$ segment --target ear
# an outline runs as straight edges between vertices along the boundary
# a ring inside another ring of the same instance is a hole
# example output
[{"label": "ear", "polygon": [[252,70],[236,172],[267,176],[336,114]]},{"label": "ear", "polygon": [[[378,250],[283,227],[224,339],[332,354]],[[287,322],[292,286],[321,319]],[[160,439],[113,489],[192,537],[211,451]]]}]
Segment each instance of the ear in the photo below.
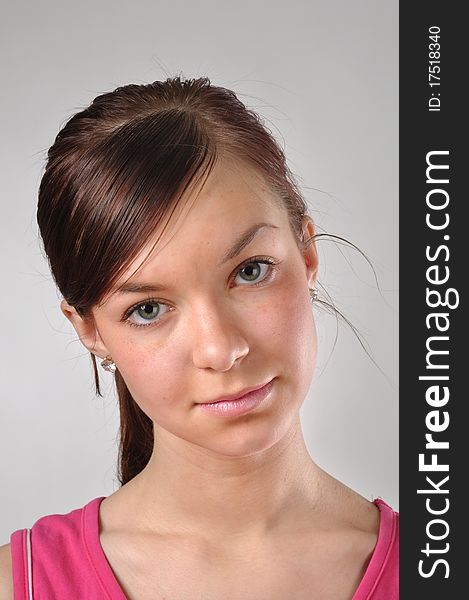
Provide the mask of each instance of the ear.
[{"label": "ear", "polygon": [[[318,267],[318,257],[316,243],[314,240],[309,242],[307,247],[303,251],[303,255],[305,262],[307,279],[309,287],[313,288],[317,279]],[[315,226],[310,216],[304,215],[302,219],[302,230],[303,240],[307,240],[315,235]]]},{"label": "ear", "polygon": [[74,307],[70,305],[63,299],[60,304],[61,309],[66,318],[69,320],[77,333],[82,343],[90,352],[103,359],[108,355],[107,349],[101,338],[96,326],[93,318],[84,318],[80,316]]}]

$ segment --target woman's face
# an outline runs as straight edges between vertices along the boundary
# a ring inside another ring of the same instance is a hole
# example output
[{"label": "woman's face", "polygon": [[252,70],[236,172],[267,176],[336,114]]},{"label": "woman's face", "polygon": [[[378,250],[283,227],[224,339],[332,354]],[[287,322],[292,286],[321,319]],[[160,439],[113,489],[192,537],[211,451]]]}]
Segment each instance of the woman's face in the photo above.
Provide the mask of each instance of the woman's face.
[{"label": "woman's face", "polygon": [[[125,283],[125,288],[112,292],[93,312],[96,344],[88,348],[100,356],[111,355],[136,402],[154,423],[156,435],[176,436],[178,443],[188,442],[227,456],[248,455],[270,447],[287,433],[308,391],[316,361],[316,333],[308,287],[313,287],[317,269],[317,254],[313,243],[302,255],[290,228],[286,211],[277,206],[266,186],[255,172],[239,163],[217,163],[196,199],[189,197],[190,210],[167,231],[147,259],[148,252],[156,238],[152,240],[123,275],[114,289]],[[266,382],[274,378],[272,392],[258,407],[242,415],[223,417],[202,408],[198,405]],[[260,223],[266,223],[237,254],[229,251],[242,234]],[[306,238],[314,234],[311,219],[305,219],[304,234]]]}]

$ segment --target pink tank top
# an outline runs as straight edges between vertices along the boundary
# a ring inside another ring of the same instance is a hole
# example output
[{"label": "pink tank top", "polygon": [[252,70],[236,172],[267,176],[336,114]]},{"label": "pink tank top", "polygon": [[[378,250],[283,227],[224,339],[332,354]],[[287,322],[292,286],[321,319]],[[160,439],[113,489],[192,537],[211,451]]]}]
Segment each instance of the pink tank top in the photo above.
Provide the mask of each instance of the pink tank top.
[{"label": "pink tank top", "polygon": [[[99,506],[104,497],[96,497],[83,507],[64,514],[51,514],[38,519],[30,529],[18,529],[10,535],[13,574],[14,600],[61,600],[68,597],[77,600],[127,600],[107,560],[99,539]],[[380,522],[377,542],[361,582],[352,600],[398,600],[398,567],[399,514],[380,498],[374,501],[380,511]]]}]

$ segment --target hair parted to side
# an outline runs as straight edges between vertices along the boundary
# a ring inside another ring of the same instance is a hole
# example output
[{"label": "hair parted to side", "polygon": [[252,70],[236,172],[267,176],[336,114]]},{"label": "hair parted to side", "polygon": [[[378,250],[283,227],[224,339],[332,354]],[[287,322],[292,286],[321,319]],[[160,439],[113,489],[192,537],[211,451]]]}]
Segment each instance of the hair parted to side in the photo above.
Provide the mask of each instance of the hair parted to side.
[{"label": "hair parted to side", "polygon": [[[99,304],[162,223],[165,228],[177,204],[189,185],[205,181],[218,158],[226,156],[241,159],[254,167],[270,187],[276,201],[281,202],[287,211],[290,225],[300,247],[306,247],[314,239],[302,240],[302,217],[307,214],[307,205],[297,187],[282,150],[257,114],[247,108],[230,89],[212,85],[207,76],[189,80],[177,76],[147,84],[130,84],[97,96],[88,107],[72,116],[60,130],[48,152],[45,170],[39,186],[37,217],[40,233],[53,277],[63,297],[85,319],[92,318],[92,307]],[[121,486],[141,472],[151,457],[154,441],[152,420],[139,408],[117,370],[115,375],[120,413],[120,427],[118,479]],[[95,356],[91,354],[95,376],[96,392],[100,394],[99,377]]]}]

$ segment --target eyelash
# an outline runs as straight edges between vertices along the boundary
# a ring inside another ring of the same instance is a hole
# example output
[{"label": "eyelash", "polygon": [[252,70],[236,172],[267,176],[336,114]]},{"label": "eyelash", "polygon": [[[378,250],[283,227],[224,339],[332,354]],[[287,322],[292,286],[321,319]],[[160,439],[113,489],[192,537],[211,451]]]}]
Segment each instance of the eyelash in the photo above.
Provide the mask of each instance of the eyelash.
[{"label": "eyelash", "polygon": [[[269,257],[263,256],[257,256],[249,259],[240,265],[237,269],[232,279],[234,279],[242,269],[251,264],[267,264],[271,266],[268,272],[261,281],[253,284],[253,288],[270,281],[276,273],[276,267],[280,261],[277,261]],[[140,324],[132,322],[129,318],[136,309],[143,305],[152,303],[164,305],[168,306],[167,303],[158,300],[154,298],[149,298],[139,302],[128,309],[123,316],[122,321],[125,322],[132,327],[141,328],[146,328],[159,325],[159,323],[163,317],[160,317],[154,321],[147,324]]]}]

